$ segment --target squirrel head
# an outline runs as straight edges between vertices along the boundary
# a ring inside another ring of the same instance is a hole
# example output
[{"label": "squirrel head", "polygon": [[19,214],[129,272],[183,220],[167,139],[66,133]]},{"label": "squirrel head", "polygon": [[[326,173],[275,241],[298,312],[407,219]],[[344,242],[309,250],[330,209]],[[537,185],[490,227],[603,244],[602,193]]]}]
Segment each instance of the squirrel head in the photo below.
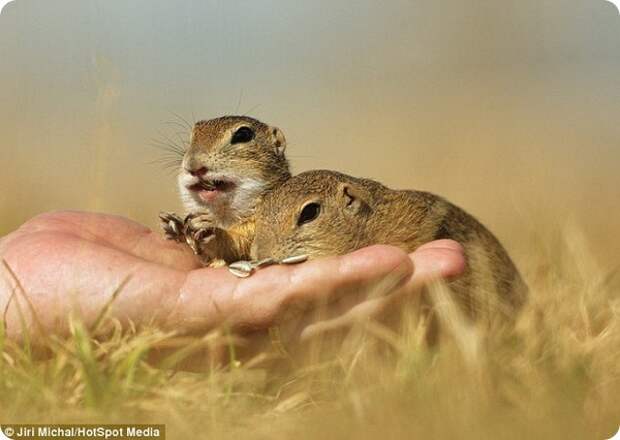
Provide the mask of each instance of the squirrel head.
[{"label": "squirrel head", "polygon": [[372,214],[372,196],[368,190],[353,178],[336,172],[319,170],[302,173],[291,178],[267,195],[259,207],[256,218],[256,237],[252,251],[252,257],[259,259],[270,257],[278,259],[300,255],[307,255],[311,258],[322,256],[343,254],[367,245],[366,223]]},{"label": "squirrel head", "polygon": [[183,158],[178,180],[180,192],[187,211],[210,211],[224,226],[252,214],[257,202],[263,193],[290,177],[289,165],[285,156],[286,138],[280,129],[268,125],[256,119],[244,116],[225,116],[214,119],[197,122],[193,128],[189,146]]}]

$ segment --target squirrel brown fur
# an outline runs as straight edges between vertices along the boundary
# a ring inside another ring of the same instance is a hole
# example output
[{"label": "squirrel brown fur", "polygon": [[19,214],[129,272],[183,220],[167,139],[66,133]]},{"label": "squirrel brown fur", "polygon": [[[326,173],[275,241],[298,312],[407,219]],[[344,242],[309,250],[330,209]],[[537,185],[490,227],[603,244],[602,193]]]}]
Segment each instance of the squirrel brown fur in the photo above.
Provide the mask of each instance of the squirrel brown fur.
[{"label": "squirrel brown fur", "polygon": [[251,256],[256,259],[271,257],[278,259],[304,254],[311,258],[344,254],[369,245],[383,244],[396,246],[411,253],[421,245],[438,239],[454,239],[463,246],[467,264],[465,274],[449,284],[469,317],[476,319],[484,310],[504,310],[508,316],[524,301],[527,289],[516,266],[497,238],[473,216],[443,198],[428,192],[408,190],[393,190],[373,180],[357,178],[333,171],[317,170],[302,173],[291,178],[266,195],[257,212],[256,237]]}]

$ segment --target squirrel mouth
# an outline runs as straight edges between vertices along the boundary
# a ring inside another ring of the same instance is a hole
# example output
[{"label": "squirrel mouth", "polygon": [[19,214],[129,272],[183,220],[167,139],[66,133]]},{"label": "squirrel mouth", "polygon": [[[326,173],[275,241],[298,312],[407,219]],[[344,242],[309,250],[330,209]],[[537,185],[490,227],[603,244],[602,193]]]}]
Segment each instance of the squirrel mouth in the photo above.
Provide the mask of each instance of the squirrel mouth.
[{"label": "squirrel mouth", "polygon": [[187,187],[190,191],[194,192],[205,202],[212,202],[220,195],[234,189],[235,185],[232,181],[217,179],[202,179],[194,184]]}]

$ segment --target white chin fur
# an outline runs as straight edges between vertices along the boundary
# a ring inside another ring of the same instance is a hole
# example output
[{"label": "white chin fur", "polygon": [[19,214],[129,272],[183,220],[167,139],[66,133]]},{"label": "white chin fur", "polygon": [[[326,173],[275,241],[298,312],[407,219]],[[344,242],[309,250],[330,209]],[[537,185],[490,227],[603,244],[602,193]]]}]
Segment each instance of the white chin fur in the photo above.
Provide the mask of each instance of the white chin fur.
[{"label": "white chin fur", "polygon": [[[227,227],[245,217],[251,214],[254,209],[257,198],[265,189],[265,182],[261,180],[247,177],[237,177],[227,176],[227,180],[233,181],[236,185],[234,189],[228,193],[221,194],[213,203],[205,203],[196,192],[188,190],[187,187],[198,182],[198,179],[188,174],[183,173],[179,176],[178,181],[179,189],[183,204],[187,212],[193,212],[208,211],[217,218],[221,227]],[[215,177],[207,176],[210,178],[215,179]]]}]

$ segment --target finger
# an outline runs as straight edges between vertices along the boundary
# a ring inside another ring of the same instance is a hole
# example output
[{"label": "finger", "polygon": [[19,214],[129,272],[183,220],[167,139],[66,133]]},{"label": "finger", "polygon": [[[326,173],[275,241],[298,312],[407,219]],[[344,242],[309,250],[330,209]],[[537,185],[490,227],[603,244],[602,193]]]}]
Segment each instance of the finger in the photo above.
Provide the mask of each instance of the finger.
[{"label": "finger", "polygon": [[452,279],[457,278],[465,272],[466,268],[466,261],[463,246],[457,242],[452,240],[440,240],[425,244],[410,255],[412,262],[415,267],[415,271],[410,284],[413,290],[436,279]]},{"label": "finger", "polygon": [[450,239],[440,239],[442,240],[437,240],[426,243],[420,246],[417,250],[422,250],[431,248],[434,249],[447,249],[451,250],[462,251],[463,247],[461,244],[454,240]]},{"label": "finger", "polygon": [[[295,266],[293,272],[289,274],[288,281],[274,305],[287,312],[278,317],[282,320],[309,307],[314,308],[337,303],[330,309],[348,309],[353,305],[362,301],[369,296],[380,296],[401,286],[410,279],[413,268],[411,262],[401,250],[385,246],[374,246],[345,256],[321,259]],[[275,267],[275,271],[281,268]]]},{"label": "finger", "polygon": [[335,317],[310,324],[302,331],[300,336],[301,340],[307,340],[323,333],[350,327],[364,320],[374,318],[384,313],[389,306],[402,301],[404,296],[413,294],[420,290],[424,285],[436,279],[457,277],[462,274],[465,268],[464,248],[458,243],[452,240],[440,240],[423,245],[411,255],[415,267],[415,271],[406,289],[391,289],[389,285],[385,286],[380,292],[375,292],[374,298],[370,298],[351,307],[347,310],[336,310],[324,311],[324,315],[330,315]]},{"label": "finger", "polygon": [[[341,297],[323,309],[321,319],[326,320],[347,314],[361,304],[386,304],[391,301],[397,301],[407,295],[416,295],[422,286],[436,279],[448,279],[460,275],[464,269],[463,247],[453,240],[442,240],[424,245],[411,255],[415,267],[413,275],[407,285],[401,285],[398,279],[391,276],[384,277],[366,288]],[[370,300],[390,296],[389,301],[370,302]]]},{"label": "finger", "polygon": [[406,253],[397,248],[389,246],[373,246],[343,256],[322,258],[294,266],[272,266],[261,269],[247,279],[238,279],[223,269],[214,270],[210,269],[194,271],[190,273],[182,290],[176,310],[171,316],[171,322],[183,321],[183,325],[194,327],[206,322],[205,316],[219,315],[220,320],[226,320],[230,325],[244,327],[265,328],[282,318],[286,312],[304,305],[313,303],[326,304],[348,295],[358,293],[390,276],[397,286],[408,282],[413,272],[412,261]]},{"label": "finger", "polygon": [[[343,256],[322,258],[294,266],[271,266],[259,270],[249,278],[243,279],[236,278],[225,269],[204,269],[192,271],[188,276],[179,296],[174,310],[170,313],[168,322],[171,327],[191,331],[200,330],[213,323],[250,328],[265,328],[284,318],[286,314],[314,304],[324,305],[352,297],[349,309],[362,302],[369,292],[387,292],[408,294],[418,291],[422,285],[436,278],[459,274],[464,268],[462,249],[456,242],[441,241],[429,244],[410,255],[395,247],[378,245],[365,248]],[[437,260],[447,259],[442,263]]]}]

